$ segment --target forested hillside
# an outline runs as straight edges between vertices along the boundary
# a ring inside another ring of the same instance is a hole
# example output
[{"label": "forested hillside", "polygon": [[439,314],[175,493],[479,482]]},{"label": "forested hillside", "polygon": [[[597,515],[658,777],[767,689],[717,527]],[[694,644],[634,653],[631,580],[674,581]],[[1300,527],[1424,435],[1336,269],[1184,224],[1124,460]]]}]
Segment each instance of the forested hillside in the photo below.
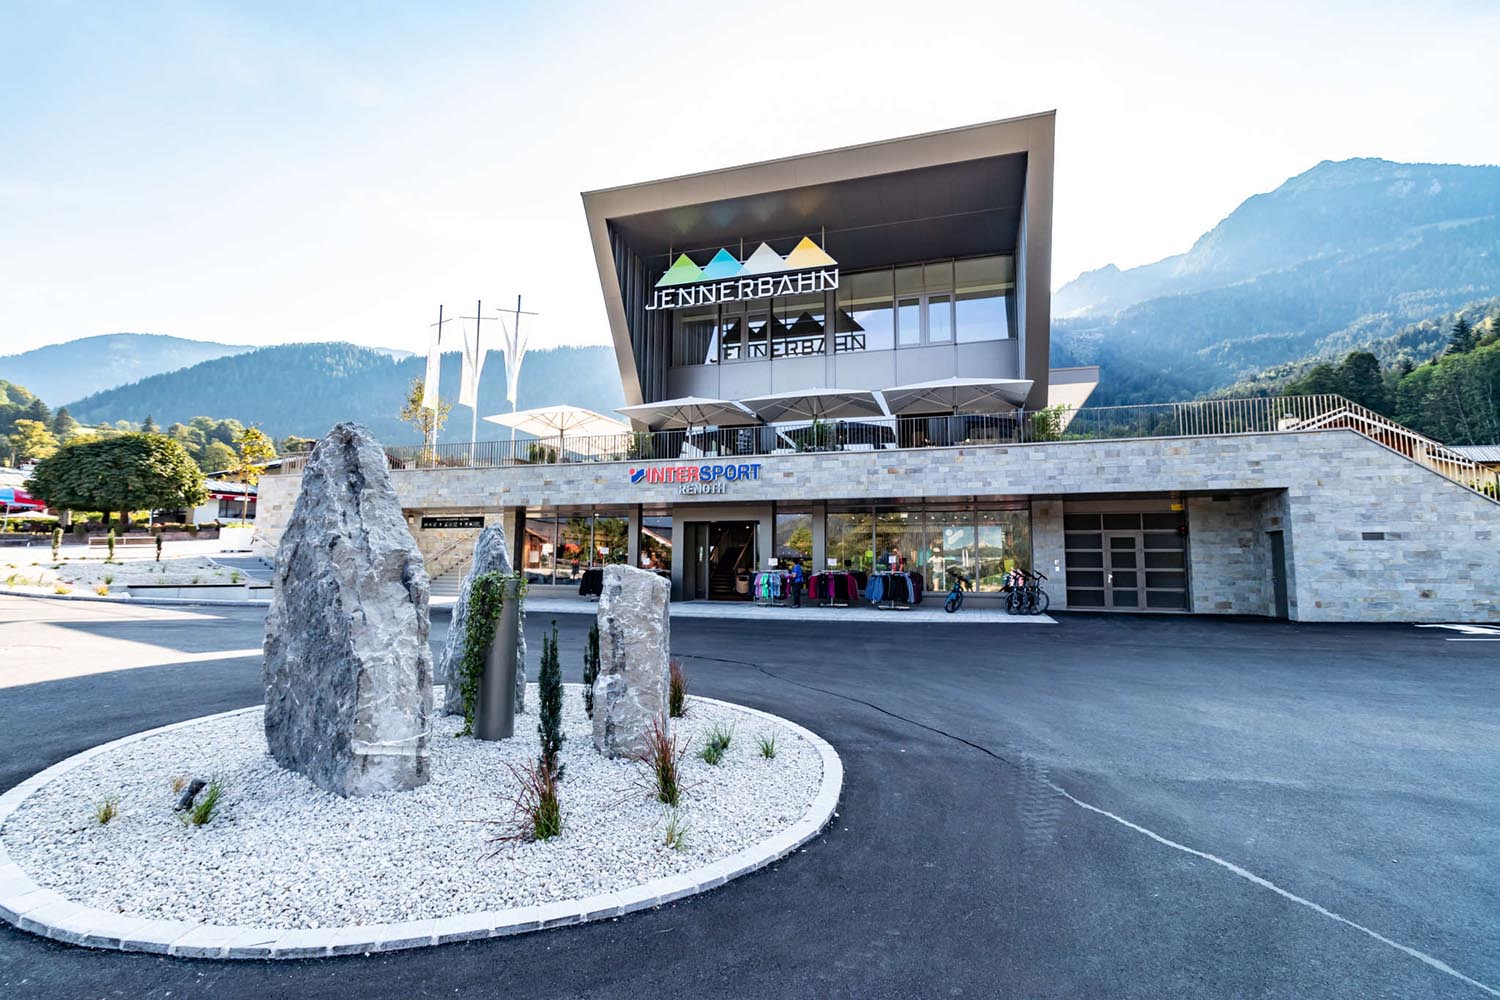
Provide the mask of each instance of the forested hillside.
[{"label": "forested hillside", "polygon": [[[390,353],[343,343],[284,344],[221,358],[98,393],[70,405],[73,415],[86,422],[153,419],[162,426],[206,413],[229,413],[246,425],[256,425],[278,440],[290,435],[319,438],[341,420],[359,420],[390,444],[415,441],[420,434],[397,417],[412,379],[423,375],[425,358],[392,359]],[[604,347],[567,347],[529,352],[522,366],[519,407],[569,403],[607,412],[624,403],[613,351]],[[481,384],[480,416],[506,412],[504,355],[490,351]],[[444,400],[456,400],[461,363],[457,352],[443,356],[441,390]],[[469,409],[455,408],[441,437],[445,441],[468,441],[470,430]],[[480,439],[500,438],[502,429],[481,422]]]},{"label": "forested hillside", "polygon": [[1251,197],[1183,255],[1124,272],[1110,267],[1086,274],[1060,289],[1054,297],[1053,365],[1100,364],[1103,378],[1093,404],[1177,400],[1210,392],[1292,359],[1362,347],[1388,338],[1418,321],[1500,293],[1500,167],[1405,164],[1365,159],[1322,163],[1268,193]]}]

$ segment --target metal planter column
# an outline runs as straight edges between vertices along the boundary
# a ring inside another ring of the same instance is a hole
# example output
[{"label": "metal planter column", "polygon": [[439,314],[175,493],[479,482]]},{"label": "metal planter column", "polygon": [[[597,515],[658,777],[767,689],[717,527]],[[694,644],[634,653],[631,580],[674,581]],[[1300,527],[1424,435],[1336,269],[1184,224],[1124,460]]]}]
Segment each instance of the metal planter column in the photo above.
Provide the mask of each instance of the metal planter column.
[{"label": "metal planter column", "polygon": [[520,604],[520,580],[508,579],[502,583],[503,603],[491,641],[486,650],[485,663],[475,713],[474,734],[477,739],[494,741],[511,738],[514,734],[515,696]]}]

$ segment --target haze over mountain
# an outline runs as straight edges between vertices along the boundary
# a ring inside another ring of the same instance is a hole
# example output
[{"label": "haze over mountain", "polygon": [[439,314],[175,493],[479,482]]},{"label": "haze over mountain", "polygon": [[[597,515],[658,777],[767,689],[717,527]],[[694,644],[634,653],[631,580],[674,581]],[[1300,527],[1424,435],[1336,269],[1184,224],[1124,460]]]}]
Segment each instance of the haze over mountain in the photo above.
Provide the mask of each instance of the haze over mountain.
[{"label": "haze over mountain", "polygon": [[[98,393],[68,404],[72,416],[86,424],[117,420],[142,421],[148,414],[161,427],[199,415],[234,418],[256,425],[278,438],[291,434],[320,438],[336,422],[356,419],[389,444],[412,443],[419,437],[415,429],[397,418],[411,381],[425,372],[425,357],[394,358],[390,352],[344,343],[307,343],[275,346],[219,358]],[[523,362],[518,405],[522,408],[569,402],[607,413],[625,401],[611,348],[592,346],[530,351]],[[480,416],[508,412],[504,360],[501,352],[488,352],[480,390]],[[440,393],[445,400],[457,400],[461,360],[457,352],[443,355]],[[440,440],[468,442],[470,433],[470,409],[455,405]],[[479,440],[496,440],[509,434],[504,428],[480,422]]]},{"label": "haze over mountain", "polygon": [[1102,381],[1092,403],[1154,402],[1190,398],[1295,359],[1373,344],[1418,321],[1500,293],[1500,167],[1394,163],[1374,158],[1321,163],[1268,193],[1250,197],[1185,253],[1124,272],[1111,266],[1083,274],[1054,294],[1053,364],[1100,364]]},{"label": "haze over mountain", "polygon": [[252,347],[188,339],[174,336],[138,333],[116,333],[87,337],[42,347],[14,355],[0,356],[0,377],[25,386],[52,406],[112,387],[228,355],[249,351]]}]

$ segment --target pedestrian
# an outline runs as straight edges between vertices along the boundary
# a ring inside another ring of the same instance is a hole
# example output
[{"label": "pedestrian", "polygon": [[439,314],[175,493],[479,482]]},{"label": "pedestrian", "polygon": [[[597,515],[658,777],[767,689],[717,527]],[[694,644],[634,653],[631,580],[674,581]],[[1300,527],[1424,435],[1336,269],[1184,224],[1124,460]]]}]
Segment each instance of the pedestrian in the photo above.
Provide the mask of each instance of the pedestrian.
[{"label": "pedestrian", "polygon": [[791,573],[791,591],[793,602],[792,607],[801,608],[801,596],[806,577],[801,559],[795,558]]}]

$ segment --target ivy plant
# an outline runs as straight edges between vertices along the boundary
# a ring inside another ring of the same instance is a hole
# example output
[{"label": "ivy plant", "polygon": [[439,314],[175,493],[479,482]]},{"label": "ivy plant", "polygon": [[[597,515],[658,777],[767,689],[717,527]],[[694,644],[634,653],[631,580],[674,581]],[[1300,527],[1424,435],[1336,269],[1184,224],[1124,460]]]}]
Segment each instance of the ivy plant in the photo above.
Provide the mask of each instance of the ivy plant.
[{"label": "ivy plant", "polygon": [[465,723],[460,735],[472,735],[473,726],[481,681],[485,667],[486,650],[493,639],[495,626],[503,610],[506,584],[514,580],[517,585],[516,599],[522,602],[517,614],[524,615],[524,601],[527,585],[524,576],[489,572],[479,576],[472,581],[468,598],[463,649],[459,672]]}]

